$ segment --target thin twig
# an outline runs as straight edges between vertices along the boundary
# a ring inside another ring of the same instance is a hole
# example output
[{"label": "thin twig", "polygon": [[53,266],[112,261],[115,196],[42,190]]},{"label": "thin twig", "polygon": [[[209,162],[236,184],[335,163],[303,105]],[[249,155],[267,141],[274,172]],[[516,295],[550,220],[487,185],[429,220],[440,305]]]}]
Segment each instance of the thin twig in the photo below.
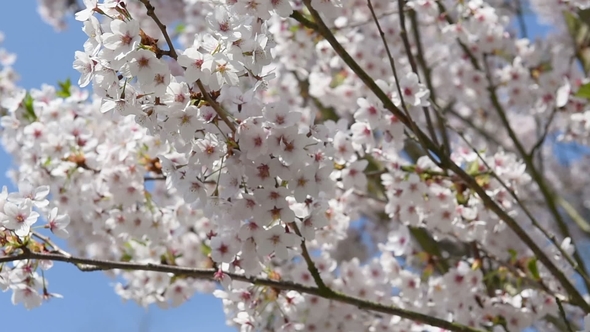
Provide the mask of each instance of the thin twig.
[{"label": "thin twig", "polygon": [[568,319],[567,318],[566,314],[561,301],[559,298],[555,297],[557,303],[559,308],[559,311],[563,319],[568,330],[568,332],[574,332],[574,331]]},{"label": "thin twig", "polygon": [[197,80],[196,83],[200,90],[203,96],[209,105],[215,110],[217,114],[225,124],[229,127],[231,131],[235,133],[236,132],[236,128],[233,122],[232,123],[226,114],[226,112],[221,107],[207,92],[204,86],[200,80]]},{"label": "thin twig", "polygon": [[[364,25],[366,25],[374,21],[371,17],[371,19],[367,19],[366,21],[352,23],[352,24],[341,27],[335,27],[332,29],[336,30],[340,30],[349,29],[360,27]],[[397,10],[392,10],[390,11],[385,13],[378,17],[379,19],[387,17],[398,13]]]},{"label": "thin twig", "polygon": [[536,150],[540,148],[545,141],[549,131],[549,128],[553,121],[557,112],[557,107],[554,107],[544,127],[543,132],[538,140],[534,145],[531,150],[528,154],[529,157],[533,158],[536,151]]},{"label": "thin twig", "polygon": [[368,7],[370,10],[373,19],[378,29],[383,44],[386,51],[392,72],[394,77],[397,90],[399,95],[402,108],[406,114],[406,116],[410,117],[409,111],[405,103],[402,90],[401,91],[400,79],[397,73],[395,62],[389,48],[383,31],[377,18],[372,5],[371,0],[368,0]]},{"label": "thin twig", "polygon": [[[149,0],[139,0],[143,3],[147,10],[147,15],[152,18],[157,25],[161,31],[168,45],[169,50],[163,52],[168,55],[175,60],[177,61],[178,55],[175,49],[172,41],[167,31],[166,27],[159,19],[155,13],[155,7],[151,4]],[[207,91],[201,81],[197,79],[196,83],[200,91],[204,98],[211,107],[215,110],[217,114],[228,127],[235,133],[236,129],[235,125],[231,122],[226,113],[222,108],[211,96]]]},{"label": "thin twig", "polygon": [[167,178],[163,176],[161,177],[151,177],[148,176],[144,177],[144,182],[155,181],[167,180],[165,179]]},{"label": "thin twig", "polygon": [[515,4],[515,10],[521,34],[520,38],[528,38],[527,28],[526,23],[524,17],[524,13],[521,0],[514,0]]},{"label": "thin twig", "polygon": [[474,124],[475,123],[471,119],[467,118],[460,114],[452,108],[446,108],[446,112],[452,115],[458,119],[462,122],[468,127],[472,129],[480,135],[482,136],[488,141],[495,144],[496,146],[501,147],[505,151],[510,152],[514,151],[510,148],[505,146],[494,137],[491,133],[489,133],[484,129]]},{"label": "thin twig", "polygon": [[69,253],[59,247],[52,241],[47,237],[38,233],[39,232],[32,231],[32,236],[40,240],[51,247],[54,250],[52,251],[58,253],[67,257],[71,256]]},{"label": "thin twig", "polygon": [[[502,123],[514,145],[524,161],[527,170],[533,180],[538,186],[544,198],[548,208],[554,218],[563,237],[569,237],[574,242],[567,225],[557,206],[555,196],[546,181],[543,175],[539,172],[534,163],[532,156],[527,153],[520,140],[512,128],[503,106],[500,103],[493,80],[490,68],[486,57],[483,64],[488,85],[488,89],[493,107],[496,111]],[[574,251],[573,255],[575,262],[565,252],[558,243],[553,243],[562,253],[564,257],[572,266],[575,270],[583,279],[586,289],[590,291],[590,278],[588,277],[585,263],[577,251]],[[543,232],[543,229],[537,227]],[[553,241],[551,237],[548,238]]]},{"label": "thin twig", "polygon": [[[414,56],[412,52],[411,45],[408,38],[407,29],[405,21],[405,17],[404,8],[405,1],[401,0],[397,1],[398,5],[398,15],[400,23],[400,36],[413,73],[418,77],[420,77],[419,74]],[[426,122],[429,133],[433,140],[436,145],[441,145],[438,141],[438,137],[435,132],[433,123],[431,118],[429,109],[426,107],[422,107]],[[373,14],[375,21],[376,19],[372,8],[371,6],[371,11]],[[384,37],[383,37],[385,45],[386,43]],[[404,98],[402,96],[400,93],[400,98]],[[381,28],[380,31],[382,33]],[[396,80],[397,83],[397,77]]]},{"label": "thin twig", "polygon": [[[491,166],[479,152],[476,147],[472,145],[462,133],[458,132],[459,135],[463,140],[472,150],[483,164],[489,171],[490,173],[511,196],[516,202],[520,207],[528,218],[530,219],[532,223],[545,237],[551,241],[551,242],[566,259],[578,273],[577,268],[577,263],[572,260],[567,253],[561,246],[557,241],[556,237],[544,228],[533,215],[530,211],[522,201],[517,195],[512,188],[509,187],[505,182],[496,172],[492,170]],[[581,274],[582,278],[586,278],[584,274]]]},{"label": "thin twig", "polygon": [[[465,54],[466,54],[470,61],[475,70],[481,70],[481,68],[475,56],[467,46],[458,38],[456,40]],[[455,24],[455,23],[450,16],[447,11],[446,8],[443,3],[439,0],[437,0],[436,3],[438,7],[440,16],[444,18],[449,24]]]},{"label": "thin twig", "polygon": [[491,167],[479,152],[460,131],[456,131],[466,144],[469,146],[486,168],[490,170],[491,174],[500,184],[507,191],[520,207],[535,227],[556,247],[561,254],[581,277],[584,281],[586,283],[590,282],[586,274],[581,272],[577,262],[571,259],[568,254],[557,241],[555,235],[551,234],[541,225],[522,201],[516,194],[501,178],[497,173],[493,171]]},{"label": "thin twig", "polygon": [[310,255],[306,245],[305,240],[303,236],[295,222],[290,223],[290,227],[292,227],[296,234],[302,238],[301,247],[302,251],[302,255],[310,273],[315,282],[317,287],[321,290],[329,293],[334,292],[328,287],[327,287],[322,278]]},{"label": "thin twig", "polygon": [[561,206],[566,213],[578,226],[581,230],[587,233],[590,233],[590,225],[586,219],[578,212],[574,206],[573,206],[561,196],[556,196],[557,204]]},{"label": "thin twig", "polygon": [[167,31],[167,27],[161,22],[155,13],[155,7],[151,4],[149,0],[140,0],[141,4],[142,2],[146,8],[147,12],[147,16],[151,17],[158,27],[162,33],[169,47],[168,54],[170,57],[176,60],[177,58],[177,54],[174,47],[173,43]]},{"label": "thin twig", "polygon": [[[416,59],[424,74],[426,85],[430,92],[430,98],[433,105],[437,108],[436,93],[433,83],[432,84],[431,70],[426,61],[425,54],[422,44],[418,21],[416,12],[412,9],[409,13],[410,21],[411,22],[413,35],[416,43],[417,50]],[[444,117],[439,114],[435,112],[438,124],[438,128],[441,133],[443,144],[447,154],[451,154],[451,148],[448,133],[445,126]]]},{"label": "thin twig", "polygon": [[[385,35],[379,23],[370,0],[368,0],[368,6],[371,12],[374,21],[377,27],[389,60],[393,75],[395,79],[395,83],[398,93],[403,111],[404,111],[407,118],[409,120],[409,124],[413,129],[418,130],[416,123],[412,119],[404,99],[404,95],[402,91],[400,83],[400,79],[398,75],[394,60],[391,53],[386,40]],[[429,154],[427,149],[423,142],[422,143],[418,137],[418,141],[425,151],[427,156],[436,164],[439,162]],[[431,137],[436,141],[436,134],[433,129],[430,122],[429,128]],[[428,120],[429,118],[428,111],[425,114]]]}]

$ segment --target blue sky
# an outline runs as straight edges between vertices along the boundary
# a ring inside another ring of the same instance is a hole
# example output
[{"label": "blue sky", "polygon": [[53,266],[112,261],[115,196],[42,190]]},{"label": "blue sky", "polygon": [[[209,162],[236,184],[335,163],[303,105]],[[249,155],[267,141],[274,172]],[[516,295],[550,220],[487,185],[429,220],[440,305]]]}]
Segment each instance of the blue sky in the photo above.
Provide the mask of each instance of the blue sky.
[{"label": "blue sky", "polygon": [[[112,289],[111,280],[99,272],[83,273],[73,267],[58,263],[46,273],[50,286],[49,290],[63,295],[64,299],[54,299],[39,308],[29,311],[20,306],[12,306],[10,292],[0,293],[0,311],[2,319],[2,330],[13,331],[25,328],[32,331],[89,332],[155,332],[236,331],[225,326],[225,317],[220,300],[210,295],[197,295],[179,308],[164,310],[154,307],[147,310],[131,302],[124,304]],[[52,84],[70,77],[73,82],[77,82],[79,75],[72,67],[75,50],[81,50],[86,37],[81,30],[81,23],[70,19],[68,30],[56,32],[41,20],[37,13],[37,1],[29,0],[11,1],[0,10],[0,29],[5,35],[5,40],[2,46],[10,52],[16,53],[18,58],[14,67],[21,76],[20,85],[26,88],[40,88],[42,83]],[[4,177],[10,163],[10,157],[0,148],[0,185],[13,185]]]}]

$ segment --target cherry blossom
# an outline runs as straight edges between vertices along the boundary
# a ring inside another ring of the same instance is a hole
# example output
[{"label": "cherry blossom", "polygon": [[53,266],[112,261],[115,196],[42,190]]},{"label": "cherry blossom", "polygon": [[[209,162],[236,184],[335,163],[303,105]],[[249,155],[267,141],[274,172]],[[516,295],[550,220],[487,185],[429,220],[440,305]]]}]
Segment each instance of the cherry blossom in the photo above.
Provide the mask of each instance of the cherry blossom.
[{"label": "cherry blossom", "polygon": [[[582,247],[587,226],[584,220],[588,199],[588,155],[579,151],[564,164],[558,157],[567,142],[581,148],[589,144],[588,78],[582,31],[570,31],[587,1],[530,1],[530,10],[552,24],[552,31],[533,42],[516,24],[523,8],[506,1],[276,1],[243,0],[220,2],[170,0],[85,0],[74,15],[88,39],[73,55],[73,67],[81,74],[76,87],[67,82],[28,91],[19,87],[13,66],[15,56],[0,48],[1,142],[15,163],[8,175],[19,190],[0,192],[0,260],[0,289],[12,292],[12,302],[32,309],[57,296],[48,290],[53,254],[67,261],[82,257],[121,264],[134,267],[106,272],[117,277],[116,294],[144,306],[177,307],[197,293],[211,293],[222,302],[228,324],[244,331],[314,331],[467,330],[554,331],[556,322],[571,330],[588,330],[587,291],[578,285],[586,276]],[[40,14],[53,26],[63,29],[69,1],[40,1]],[[66,238],[68,250],[54,246],[53,236]]]},{"label": "cherry blossom", "polygon": [[4,204],[4,213],[6,218],[3,222],[3,226],[14,231],[19,237],[24,237],[29,234],[31,226],[37,221],[39,214],[32,210],[33,204],[30,199],[26,199],[19,204],[8,201]]}]

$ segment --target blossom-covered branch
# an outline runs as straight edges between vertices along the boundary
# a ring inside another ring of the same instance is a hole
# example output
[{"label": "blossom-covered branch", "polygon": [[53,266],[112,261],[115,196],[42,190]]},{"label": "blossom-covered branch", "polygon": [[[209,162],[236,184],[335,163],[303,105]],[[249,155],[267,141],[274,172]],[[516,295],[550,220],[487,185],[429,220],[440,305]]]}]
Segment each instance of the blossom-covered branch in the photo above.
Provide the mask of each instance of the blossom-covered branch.
[{"label": "blossom-covered branch", "polygon": [[[177,307],[199,292],[212,294],[222,302],[228,324],[244,331],[389,331],[393,330],[520,331],[532,328],[544,332],[581,330],[583,317],[590,323],[587,289],[578,286],[578,277],[587,278],[580,245],[588,240],[587,207],[590,198],[587,147],[590,142],[590,79],[585,71],[590,37],[585,1],[528,1],[528,9],[552,25],[552,31],[535,42],[516,32],[516,21],[524,33],[523,4],[500,1],[371,0],[237,1],[215,2],[172,0],[86,0],[75,10],[71,0],[40,1],[40,14],[52,25],[61,28],[70,7],[88,39],[74,55],[74,68],[81,74],[77,84],[68,80],[28,91],[18,86],[12,65],[17,57],[0,49],[0,85],[1,141],[16,165],[9,173],[18,190],[0,192],[0,290],[12,292],[12,302],[31,309],[58,295],[49,291],[54,260],[76,265],[81,271],[102,271],[117,278],[114,292],[143,306]],[[561,159],[563,142],[577,152]],[[65,238],[68,244],[56,246],[51,236]]]},{"label": "blossom-covered branch", "polygon": [[386,109],[390,110],[398,119],[409,127],[428,150],[433,151],[441,162],[438,166],[443,168],[447,168],[455,173],[472,189],[479,195],[485,205],[500,217],[535,254],[539,259],[551,272],[555,276],[570,295],[574,301],[584,309],[586,313],[590,313],[590,305],[584,299],[580,293],[573,284],[513,218],[502,209],[485,191],[476,181],[453,161],[441,153],[440,149],[425,133],[418,129],[411,119],[405,118],[403,113],[395,106],[387,96],[355,61],[338,42],[323,22],[320,16],[311,6],[310,0],[306,0],[305,3],[318,26],[318,31],[331,45],[343,60],[363,81],[380,100]]},{"label": "blossom-covered branch", "polygon": [[310,287],[292,282],[265,278],[250,277],[235,273],[223,272],[213,269],[199,269],[157,264],[139,264],[130,262],[110,261],[78,257],[56,253],[38,253],[27,250],[22,253],[10,256],[0,257],[0,264],[10,262],[29,260],[54,261],[67,263],[79,266],[84,266],[86,270],[94,271],[119,270],[148,271],[172,274],[177,277],[186,277],[218,281],[225,275],[233,280],[246,282],[258,286],[264,286],[286,291],[292,290],[307,294],[314,295],[331,300],[352,305],[361,309],[397,316],[451,331],[462,332],[480,332],[481,330],[435,318],[421,313],[381,304],[357,298],[315,287]]}]

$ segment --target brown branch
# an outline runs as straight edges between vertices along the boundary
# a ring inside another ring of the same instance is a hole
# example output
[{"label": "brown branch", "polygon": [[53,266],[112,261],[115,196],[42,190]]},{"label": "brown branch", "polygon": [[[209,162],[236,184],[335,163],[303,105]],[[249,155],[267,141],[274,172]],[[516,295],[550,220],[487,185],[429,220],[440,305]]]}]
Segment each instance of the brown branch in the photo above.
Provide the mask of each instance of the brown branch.
[{"label": "brown branch", "polygon": [[[481,70],[481,68],[475,56],[467,46],[458,38],[456,40],[465,54],[467,55],[473,67],[477,70]],[[436,3],[439,10],[440,15],[450,24],[455,24],[455,23],[449,15],[443,3],[442,4],[440,0],[437,0]]]},{"label": "brown branch", "polygon": [[571,325],[569,319],[568,319],[561,300],[560,299],[556,297],[555,299],[557,304],[558,304],[560,314],[563,319],[568,331],[569,332],[574,332],[574,330]]},{"label": "brown branch", "polygon": [[[405,1],[398,1],[398,15],[401,29],[400,34],[401,39],[413,73],[414,73],[419,77],[419,73],[416,65],[416,61],[411,49],[411,45],[409,41],[408,36],[405,18],[404,9]],[[436,145],[440,145],[438,138],[434,129],[434,126],[431,118],[429,109],[426,107],[422,107],[426,122],[429,133],[433,140]],[[374,18],[377,22],[377,20],[372,7],[369,0],[369,5]],[[384,35],[380,28],[379,29],[385,43]],[[403,94],[399,97],[403,99]],[[450,151],[447,152],[450,154]]]},{"label": "brown branch", "polygon": [[[386,51],[390,65],[395,81],[396,86],[400,99],[401,106],[408,118],[410,118],[410,114],[405,102],[401,88],[399,75],[397,73],[395,62],[391,53],[385,37],[385,33],[383,31],[375,13],[372,4],[371,0],[368,0],[367,4],[377,28],[383,43],[385,51]],[[431,135],[434,135],[434,132],[431,132]]]},{"label": "brown branch", "polygon": [[[311,287],[288,281],[278,281],[265,278],[251,277],[235,273],[223,272],[232,279],[257,285],[270,287],[282,290],[292,290],[355,306],[361,309],[392,315],[457,332],[484,332],[480,330],[420,313],[391,306],[384,305],[335,292],[327,293],[316,287]],[[110,270],[147,271],[167,273],[171,273],[175,275],[207,280],[216,280],[217,269],[203,269],[157,264],[141,264],[129,262],[120,262],[77,257],[72,256],[68,257],[55,253],[37,253],[26,250],[22,253],[12,256],[0,257],[0,264],[8,262],[33,259],[62,262],[77,265],[95,266],[99,270],[105,271]]]},{"label": "brown branch", "polygon": [[155,13],[155,7],[151,4],[149,0],[139,0],[146,8],[147,12],[147,16],[151,17],[161,31],[168,45],[169,49],[167,53],[172,58],[176,60],[177,58],[177,54],[174,47],[173,43],[167,31],[167,27],[161,22]]},{"label": "brown branch", "polygon": [[[533,180],[537,184],[551,214],[554,218],[563,237],[568,237],[573,241],[567,225],[557,206],[555,195],[544,177],[537,168],[534,162],[534,156],[528,154],[517,135],[512,128],[503,106],[500,102],[493,80],[492,74],[486,57],[484,57],[483,64],[487,81],[489,86],[488,89],[493,107],[496,111],[502,123],[514,145],[524,161],[527,170]],[[590,291],[590,278],[588,277],[585,262],[576,250],[573,254],[574,260],[569,256],[556,240],[554,236],[549,236],[549,238],[567,261],[582,278],[587,290]],[[547,236],[546,231],[537,224],[536,227]]]},{"label": "brown branch", "polygon": [[[155,7],[151,4],[149,0],[139,0],[143,3],[147,10],[147,15],[152,18],[157,25],[161,31],[168,45],[169,50],[167,51],[162,52],[177,61],[178,55],[175,49],[172,41],[167,31],[166,27],[159,19],[155,13]],[[217,114],[228,127],[235,133],[236,129],[235,125],[231,122],[226,113],[222,108],[211,96],[207,91],[201,81],[197,79],[196,83],[200,91],[204,98],[211,107],[215,110]]]},{"label": "brown branch", "polygon": [[550,127],[553,122],[553,120],[558,111],[557,107],[554,107],[544,127],[539,139],[537,141],[533,146],[528,154],[529,158],[533,158],[537,149],[539,149],[546,140],[546,138],[549,132]]},{"label": "brown branch", "polygon": [[317,287],[324,292],[333,293],[333,290],[326,286],[323,280],[308,251],[305,240],[295,222],[290,224],[290,225],[298,236],[300,236],[302,239],[301,245],[302,255],[310,273],[315,282]]},{"label": "brown branch", "polygon": [[215,110],[217,114],[226,125],[235,133],[236,131],[236,127],[230,120],[227,116],[225,110],[223,110],[221,106],[216,102],[206,90],[204,86],[200,80],[197,80],[196,83],[204,98],[207,103]]},{"label": "brown branch", "polygon": [[393,104],[387,95],[363,69],[358,64],[343,47],[327,27],[316,10],[311,5],[311,0],[304,0],[303,2],[313,17],[319,33],[328,41],[334,50],[340,57],[359,78],[381,101],[386,109],[396,116],[404,125],[412,130],[419,140],[424,143],[431,152],[436,154],[440,159],[440,163],[441,168],[446,168],[452,171],[460,177],[463,182],[477,194],[485,206],[494,213],[510,227],[515,233],[533,252],[537,256],[539,260],[561,284],[572,298],[574,303],[581,307],[586,313],[590,313],[590,306],[577,289],[563,272],[547,255],[531,237],[527,233],[513,217],[511,216],[490,197],[484,188],[479,185],[477,181],[445,154],[440,152],[440,147],[435,144],[425,133],[414,125],[412,120],[405,116],[401,110]]},{"label": "brown branch", "polygon": [[32,236],[40,240],[46,244],[53,248],[53,252],[58,253],[64,256],[68,257],[72,256],[69,253],[59,247],[49,239],[50,238],[43,235],[42,235],[37,232],[33,231]]},{"label": "brown branch", "polygon": [[166,180],[166,177],[162,176],[163,177],[144,177],[144,182],[155,181],[159,181]]},{"label": "brown branch", "polygon": [[[425,58],[425,53],[422,44],[418,21],[417,18],[417,13],[412,8],[409,12],[413,35],[416,43],[417,50],[416,59],[424,74],[425,82],[430,92],[430,97],[432,104],[436,107],[438,107],[437,102],[436,92],[433,85],[431,76],[432,70],[428,65]],[[442,115],[435,111],[435,114],[437,118],[438,128],[441,133],[443,144],[447,154],[451,154],[451,147],[447,130],[445,126],[444,112]],[[416,72],[417,76],[418,72]]]}]

